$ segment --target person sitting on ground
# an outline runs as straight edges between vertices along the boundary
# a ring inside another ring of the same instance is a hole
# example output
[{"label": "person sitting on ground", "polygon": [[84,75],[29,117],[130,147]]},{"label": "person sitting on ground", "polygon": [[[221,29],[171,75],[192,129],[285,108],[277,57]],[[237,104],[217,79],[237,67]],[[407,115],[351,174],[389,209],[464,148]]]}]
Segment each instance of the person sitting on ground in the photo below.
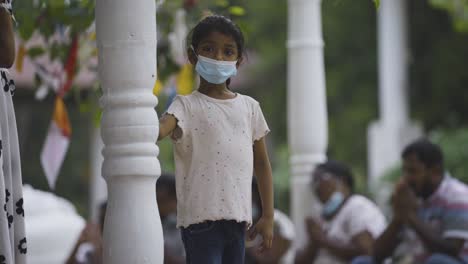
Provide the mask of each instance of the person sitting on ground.
[{"label": "person sitting on ground", "polygon": [[71,253],[66,262],[66,264],[103,264],[103,239],[102,235],[104,226],[104,222],[107,205],[107,202],[102,202],[99,208],[99,223],[95,223],[91,221],[86,224],[81,233],[78,240],[75,245]]},{"label": "person sitting on ground", "polygon": [[164,238],[164,264],[181,264],[185,263],[185,252],[183,243],[180,232],[176,225],[177,217],[176,218],[177,207],[176,188],[175,177],[173,174],[163,173],[159,178],[156,184],[156,193],[158,206],[160,214]]},{"label": "person sitting on ground", "polygon": [[407,146],[402,152],[403,166],[403,175],[394,190],[392,197],[393,218],[385,231],[377,240],[375,246],[374,259],[368,257],[354,263],[380,263],[385,259],[391,257],[393,263],[457,264],[468,263],[468,202],[468,186],[460,181],[453,178],[445,171],[443,155],[440,147],[425,139],[420,139]]},{"label": "person sitting on ground", "polygon": [[377,206],[366,197],[353,193],[353,189],[354,183],[352,174],[349,168],[345,165],[336,161],[330,160],[324,163],[319,164],[312,174],[312,186],[313,190],[323,205],[321,217],[317,219],[310,218],[306,219],[306,225],[308,233],[308,241],[306,247],[296,255],[296,263],[338,264],[343,263],[348,263],[356,257],[365,254],[371,254],[375,238],[379,236],[386,226],[386,221],[384,216]]}]

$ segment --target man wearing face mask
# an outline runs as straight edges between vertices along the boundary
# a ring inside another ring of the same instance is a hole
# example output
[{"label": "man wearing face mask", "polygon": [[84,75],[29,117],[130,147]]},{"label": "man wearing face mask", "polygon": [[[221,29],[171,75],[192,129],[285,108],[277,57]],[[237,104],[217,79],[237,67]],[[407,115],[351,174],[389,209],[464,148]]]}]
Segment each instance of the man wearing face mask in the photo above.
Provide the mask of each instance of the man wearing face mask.
[{"label": "man wearing face mask", "polygon": [[385,228],[386,224],[385,218],[377,206],[371,201],[365,197],[353,193],[353,177],[349,168],[345,165],[336,161],[330,160],[326,162],[318,165],[312,175],[312,189],[319,199],[323,206],[321,217],[317,219],[310,218],[306,220],[306,224],[309,240],[306,246],[296,257],[296,263],[338,264],[343,263],[349,263],[358,256],[370,254],[376,237],[378,237]]},{"label": "man wearing face mask", "polygon": [[403,174],[400,181],[396,186],[392,198],[393,218],[386,230],[377,240],[375,246],[374,259],[369,258],[355,263],[364,264],[379,263],[386,258],[392,257],[392,263],[457,264],[468,263],[468,197],[468,186],[450,176],[444,169],[443,155],[439,147],[425,139],[421,139],[407,146],[402,152],[403,166]]}]

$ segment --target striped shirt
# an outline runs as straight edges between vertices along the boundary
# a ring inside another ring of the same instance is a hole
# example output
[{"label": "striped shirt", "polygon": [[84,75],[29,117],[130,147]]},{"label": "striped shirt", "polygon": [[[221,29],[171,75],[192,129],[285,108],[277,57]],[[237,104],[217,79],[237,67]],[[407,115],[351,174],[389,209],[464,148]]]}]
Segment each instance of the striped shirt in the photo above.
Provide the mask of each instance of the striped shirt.
[{"label": "striped shirt", "polygon": [[[428,224],[434,231],[445,239],[462,239],[468,242],[468,186],[460,181],[447,175],[446,175],[437,190],[428,199],[424,201],[418,215],[421,220]],[[432,254],[425,248],[423,243],[414,231],[407,229],[404,234],[404,242],[401,249],[405,255],[410,255],[415,262],[422,263]],[[460,258],[468,259],[468,243],[466,243],[460,254]]]}]

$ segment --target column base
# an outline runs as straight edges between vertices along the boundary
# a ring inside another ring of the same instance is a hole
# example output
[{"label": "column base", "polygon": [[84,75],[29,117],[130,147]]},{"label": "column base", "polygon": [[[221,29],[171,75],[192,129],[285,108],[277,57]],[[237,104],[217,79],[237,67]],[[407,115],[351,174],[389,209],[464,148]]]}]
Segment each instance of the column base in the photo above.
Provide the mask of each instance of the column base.
[{"label": "column base", "polygon": [[387,206],[388,199],[391,194],[391,188],[392,184],[384,182],[383,178],[391,169],[398,168],[401,161],[401,152],[406,145],[422,136],[423,134],[421,126],[417,123],[408,123],[397,126],[386,124],[381,121],[372,122],[368,129],[368,184],[370,192],[376,194],[374,198],[375,198],[378,205],[383,207]]}]

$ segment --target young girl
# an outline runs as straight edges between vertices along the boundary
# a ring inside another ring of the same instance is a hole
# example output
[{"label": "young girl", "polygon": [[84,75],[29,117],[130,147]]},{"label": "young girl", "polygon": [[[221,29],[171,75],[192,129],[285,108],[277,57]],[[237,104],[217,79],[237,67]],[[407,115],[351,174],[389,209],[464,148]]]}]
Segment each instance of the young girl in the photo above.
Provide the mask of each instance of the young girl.
[{"label": "young girl", "polygon": [[259,235],[264,239],[259,250],[271,249],[273,230],[273,196],[272,175],[264,138],[269,131],[258,102],[247,96],[232,92],[227,87],[243,59],[244,39],[240,29],[230,20],[222,16],[213,15],[205,18],[194,27],[187,39],[189,59],[200,76],[200,84],[198,90],[187,96],[178,96],[160,120],[159,140],[170,134],[174,144],[174,153],[176,169],[176,184],[178,205],[177,212],[177,226],[182,228],[181,232],[186,251],[187,263],[201,263],[205,264],[228,263],[239,264],[244,262],[244,249],[245,231],[252,223],[251,192],[252,174],[256,175],[262,202],[263,215],[256,225],[249,230],[249,240]]}]

